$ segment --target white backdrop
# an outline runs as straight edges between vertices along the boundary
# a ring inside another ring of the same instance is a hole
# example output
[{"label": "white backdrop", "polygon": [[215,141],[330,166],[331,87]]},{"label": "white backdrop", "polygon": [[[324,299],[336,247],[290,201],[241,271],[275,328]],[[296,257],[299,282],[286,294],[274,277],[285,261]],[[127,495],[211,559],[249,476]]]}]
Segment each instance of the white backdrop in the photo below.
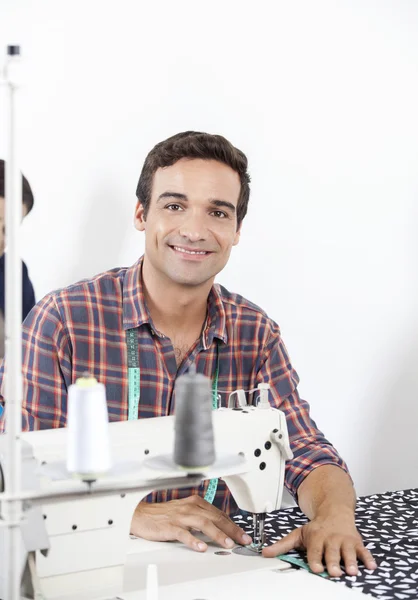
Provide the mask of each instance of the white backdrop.
[{"label": "white backdrop", "polygon": [[[132,226],[136,184],[145,155],[155,143],[181,130],[194,129],[223,134],[249,155],[253,197],[241,241],[218,281],[262,306],[278,322],[301,381],[300,392],[311,404],[313,417],[349,463],[359,494],[418,486],[418,249],[417,245],[418,139],[418,2],[405,0],[297,1],[187,0],[142,2],[133,0],[0,0],[0,48],[11,42],[23,45],[24,67],[20,128],[21,164],[35,192],[36,207],[23,224],[24,255],[39,298],[50,290],[116,266],[132,264],[143,251],[143,238]],[[0,155],[4,155],[4,136],[0,134]]]}]

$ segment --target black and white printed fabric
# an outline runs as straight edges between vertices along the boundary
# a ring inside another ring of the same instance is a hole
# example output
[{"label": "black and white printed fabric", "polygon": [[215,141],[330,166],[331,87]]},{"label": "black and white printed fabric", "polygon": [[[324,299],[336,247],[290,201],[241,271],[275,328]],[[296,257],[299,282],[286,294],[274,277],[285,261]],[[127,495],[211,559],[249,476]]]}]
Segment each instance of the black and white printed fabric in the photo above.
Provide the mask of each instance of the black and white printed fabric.
[{"label": "black and white printed fabric", "polygon": [[[368,570],[360,563],[358,576],[349,576],[345,574],[340,578],[331,578],[336,582],[358,590],[381,600],[405,600],[418,599],[418,489],[413,489],[374,495],[359,498],[356,511],[356,523],[366,546],[372,553],[378,565],[375,571]],[[303,525],[307,522],[305,515],[296,507],[267,515],[265,524],[266,538],[268,544],[275,542],[294,529]],[[251,531],[252,516],[240,514],[234,519],[242,527]],[[289,553],[306,561],[306,555],[301,551],[293,551]]]}]

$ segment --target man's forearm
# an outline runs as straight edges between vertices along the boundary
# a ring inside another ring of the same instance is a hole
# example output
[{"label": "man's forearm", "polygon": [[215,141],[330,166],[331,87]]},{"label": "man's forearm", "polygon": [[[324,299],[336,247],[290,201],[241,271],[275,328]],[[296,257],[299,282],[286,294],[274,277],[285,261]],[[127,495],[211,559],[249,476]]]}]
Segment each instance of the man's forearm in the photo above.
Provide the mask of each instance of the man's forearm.
[{"label": "man's forearm", "polygon": [[332,465],[322,465],[310,472],[299,486],[298,491],[299,505],[310,521],[301,527],[297,528],[270,547],[263,548],[262,554],[267,557],[272,557],[284,554],[295,548],[305,548],[309,565],[313,572],[322,573],[325,565],[331,577],[338,577],[342,575],[341,560],[348,574],[354,576],[358,574],[358,560],[362,561],[368,569],[372,570],[376,568],[376,564],[371,553],[364,545],[355,523],[355,492],[350,477],[339,467]]},{"label": "man's forearm", "polygon": [[356,495],[350,477],[341,468],[331,465],[323,465],[311,471],[300,485],[298,491],[298,502],[301,509],[306,515],[311,520],[322,514],[330,514],[330,512],[339,511],[354,515],[354,511],[356,502]]}]

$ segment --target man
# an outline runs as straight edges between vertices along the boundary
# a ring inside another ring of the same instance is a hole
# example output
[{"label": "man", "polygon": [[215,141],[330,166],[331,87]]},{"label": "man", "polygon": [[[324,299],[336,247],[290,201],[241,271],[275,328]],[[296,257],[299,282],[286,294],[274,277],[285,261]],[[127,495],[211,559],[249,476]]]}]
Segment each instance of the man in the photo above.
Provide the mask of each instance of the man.
[{"label": "man", "polygon": [[[272,403],[286,413],[293,459],[287,467],[286,484],[311,522],[262,552],[266,556],[275,556],[297,546],[306,546],[312,570],[323,571],[323,557],[331,575],[341,575],[340,560],[344,561],[349,574],[357,573],[357,558],[363,559],[369,569],[376,567],[371,554],[364,548],[354,522],[355,493],[344,463],[310,418],[308,404],[300,399],[297,391],[298,377],[290,362],[277,325],[260,309],[241,297],[214,284],[214,278],[226,265],[232,248],[238,241],[249,198],[249,179],[246,156],[223,137],[194,132],[183,132],[160,143],[147,156],[138,182],[135,227],[145,233],[145,255],[131,268],[115,269],[46,296],[30,313],[24,327],[24,391],[23,421],[26,429],[61,427],[66,425],[68,386],[87,370],[106,386],[110,420],[151,417],[173,413],[175,404],[174,381],[194,363],[198,371],[218,381],[219,391],[225,394],[237,389],[254,389],[260,381],[270,382]],[[208,547],[191,533],[193,529],[202,532],[226,548],[251,541],[224,513],[233,513],[235,505],[224,483],[220,482],[212,505],[203,499],[207,483],[195,490],[174,490],[156,493],[138,505],[132,520],[132,533],[151,540],[178,540],[199,552]],[[133,397],[133,388],[128,389],[127,343],[140,362],[140,397]]]},{"label": "man", "polygon": [[[5,204],[5,161],[0,159],[0,358],[3,358],[4,354],[5,333],[4,328],[5,302]],[[22,315],[23,321],[35,304],[35,299],[34,290],[28,274],[28,270],[26,265],[23,261],[22,266]],[[26,178],[22,175],[22,219],[33,209],[34,200],[31,188]]]}]

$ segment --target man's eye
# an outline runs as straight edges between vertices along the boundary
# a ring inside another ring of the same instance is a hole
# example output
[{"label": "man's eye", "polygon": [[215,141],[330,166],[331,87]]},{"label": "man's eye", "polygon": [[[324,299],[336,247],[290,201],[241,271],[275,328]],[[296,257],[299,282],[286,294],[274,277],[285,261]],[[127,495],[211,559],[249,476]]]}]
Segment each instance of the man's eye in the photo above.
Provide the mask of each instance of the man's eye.
[{"label": "man's eye", "polygon": [[172,211],[177,211],[182,210],[182,207],[180,205],[176,204],[170,204],[166,206],[166,208]]},{"label": "man's eye", "polygon": [[227,218],[227,214],[222,211],[216,210],[218,211],[213,211],[212,214],[218,218]]}]

